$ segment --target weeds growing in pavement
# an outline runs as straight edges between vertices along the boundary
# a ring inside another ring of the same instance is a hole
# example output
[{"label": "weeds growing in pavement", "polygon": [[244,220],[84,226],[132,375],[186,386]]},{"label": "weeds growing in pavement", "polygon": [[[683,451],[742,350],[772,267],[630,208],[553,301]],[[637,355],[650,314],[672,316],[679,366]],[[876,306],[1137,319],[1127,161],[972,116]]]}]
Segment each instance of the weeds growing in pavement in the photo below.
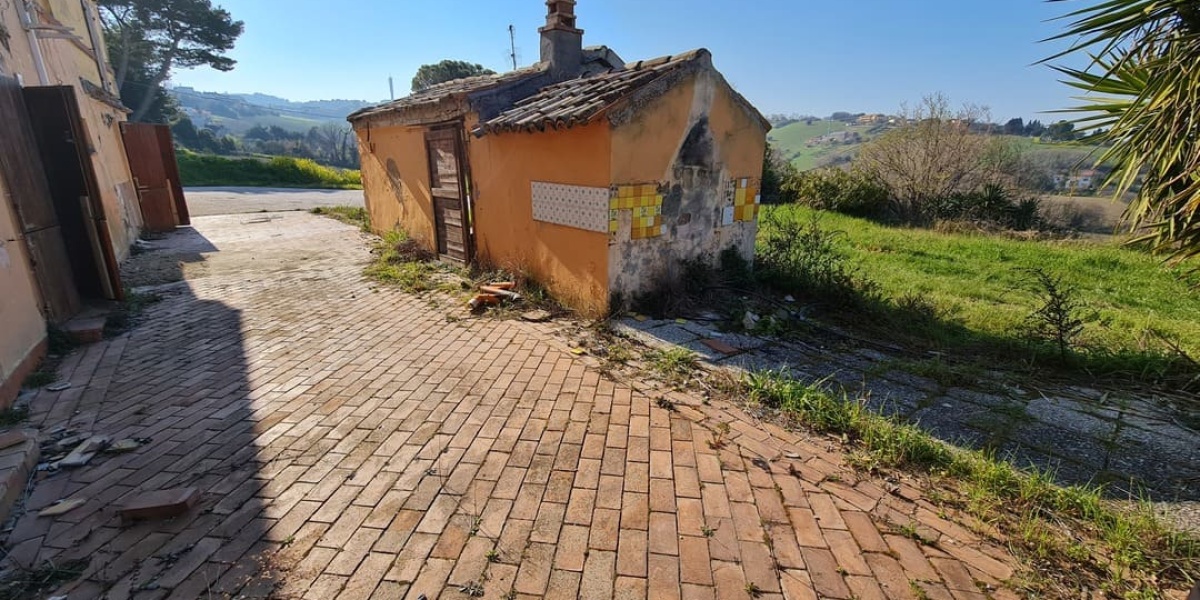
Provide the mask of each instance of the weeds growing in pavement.
[{"label": "weeds growing in pavement", "polygon": [[[869,461],[855,461],[879,469],[904,469],[929,476],[940,490],[955,490],[937,498],[944,504],[960,508],[1003,533],[1033,570],[1053,570],[1070,579],[1065,586],[1097,586],[1111,594],[1132,597],[1168,584],[1180,587],[1193,584],[1195,575],[1189,572],[1200,558],[1200,538],[1173,529],[1158,519],[1148,501],[1116,502],[1104,498],[1101,486],[1058,486],[1050,472],[1020,469],[989,454],[952,447],[910,425],[869,411],[860,401],[828,392],[820,386],[795,380],[782,371],[753,373],[745,378],[742,391],[757,403],[783,411],[814,431],[840,436],[854,454],[870,456]],[[1055,585],[1032,577],[1029,585]]]},{"label": "weeds growing in pavement", "polygon": [[336,206],[322,207],[316,207],[310,210],[311,214],[329,217],[357,227],[364,232],[371,232],[369,214],[365,208],[359,207],[340,205]]},{"label": "weeds growing in pavement", "polygon": [[656,349],[646,352],[645,356],[652,370],[669,383],[683,383],[698,367],[698,358],[696,354],[684,348],[673,347],[665,350]]}]

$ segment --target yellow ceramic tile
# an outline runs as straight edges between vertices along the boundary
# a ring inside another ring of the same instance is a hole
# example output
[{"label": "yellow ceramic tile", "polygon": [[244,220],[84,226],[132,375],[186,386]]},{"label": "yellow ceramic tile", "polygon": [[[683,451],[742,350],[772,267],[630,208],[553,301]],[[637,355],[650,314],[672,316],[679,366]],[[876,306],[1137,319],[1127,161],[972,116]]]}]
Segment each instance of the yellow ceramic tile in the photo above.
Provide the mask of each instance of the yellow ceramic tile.
[{"label": "yellow ceramic tile", "polygon": [[610,210],[614,209],[618,209],[620,205],[620,201],[619,197],[612,197],[609,202],[609,206]]},{"label": "yellow ceramic tile", "polygon": [[655,201],[656,205],[661,206],[663,203],[663,196],[661,195],[656,195],[655,197]]},{"label": "yellow ceramic tile", "polygon": [[735,198],[735,205],[739,206],[745,204],[746,190],[742,188],[736,189]]},{"label": "yellow ceramic tile", "polygon": [[609,225],[609,232],[612,233],[616,233],[618,230],[618,221],[614,220],[610,220]]},{"label": "yellow ceramic tile", "polygon": [[623,186],[619,188],[619,192],[618,194],[620,198],[627,198],[633,196],[633,188],[630,186]]},{"label": "yellow ceramic tile", "polygon": [[646,195],[652,195],[655,191],[655,186],[651,184],[642,184],[639,189],[639,195],[645,196]]}]

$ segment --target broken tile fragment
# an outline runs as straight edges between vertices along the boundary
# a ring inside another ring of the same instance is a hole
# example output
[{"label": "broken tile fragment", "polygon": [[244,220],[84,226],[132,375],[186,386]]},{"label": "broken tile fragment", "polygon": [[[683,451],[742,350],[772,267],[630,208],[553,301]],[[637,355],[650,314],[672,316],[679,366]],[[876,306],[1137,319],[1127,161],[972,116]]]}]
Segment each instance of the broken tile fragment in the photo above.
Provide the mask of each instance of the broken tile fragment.
[{"label": "broken tile fragment", "polygon": [[144,492],[136,494],[118,509],[118,513],[126,521],[149,519],[163,519],[178,516],[187,512],[199,499],[199,493],[196,487],[188,487]]},{"label": "broken tile fragment", "polygon": [[87,498],[76,498],[68,500],[62,500],[48,507],[43,509],[38,512],[38,517],[45,517],[62,515],[87,503]]}]

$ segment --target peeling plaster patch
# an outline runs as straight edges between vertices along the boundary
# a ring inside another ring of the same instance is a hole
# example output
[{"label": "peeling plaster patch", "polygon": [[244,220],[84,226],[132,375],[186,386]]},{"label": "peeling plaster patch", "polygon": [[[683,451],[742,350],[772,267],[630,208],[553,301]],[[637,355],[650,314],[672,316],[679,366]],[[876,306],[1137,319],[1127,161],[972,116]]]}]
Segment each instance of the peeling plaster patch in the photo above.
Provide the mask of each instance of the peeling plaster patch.
[{"label": "peeling plaster patch", "polygon": [[684,141],[678,156],[679,164],[686,166],[712,168],[715,159],[713,147],[713,137],[708,125],[708,116],[702,116],[694,123]]}]

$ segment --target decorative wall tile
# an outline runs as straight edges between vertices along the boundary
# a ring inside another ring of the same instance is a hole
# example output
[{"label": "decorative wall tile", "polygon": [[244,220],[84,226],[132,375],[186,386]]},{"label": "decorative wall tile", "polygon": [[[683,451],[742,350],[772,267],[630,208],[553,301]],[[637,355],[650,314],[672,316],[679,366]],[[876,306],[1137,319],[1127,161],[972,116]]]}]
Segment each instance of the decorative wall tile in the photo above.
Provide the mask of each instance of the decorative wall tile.
[{"label": "decorative wall tile", "polygon": [[761,201],[759,180],[751,178],[741,178],[733,181],[729,189],[732,191],[734,212],[733,219],[737,221],[756,221]]},{"label": "decorative wall tile", "polygon": [[631,239],[643,239],[661,236],[665,230],[662,220],[663,195],[658,184],[626,184],[613,186],[610,190],[609,209],[609,232],[616,234],[619,211],[630,210],[632,214]]},{"label": "decorative wall tile", "polygon": [[552,223],[602,233],[610,230],[610,190],[606,188],[588,187],[533,181],[532,186],[532,207],[534,220]]}]

